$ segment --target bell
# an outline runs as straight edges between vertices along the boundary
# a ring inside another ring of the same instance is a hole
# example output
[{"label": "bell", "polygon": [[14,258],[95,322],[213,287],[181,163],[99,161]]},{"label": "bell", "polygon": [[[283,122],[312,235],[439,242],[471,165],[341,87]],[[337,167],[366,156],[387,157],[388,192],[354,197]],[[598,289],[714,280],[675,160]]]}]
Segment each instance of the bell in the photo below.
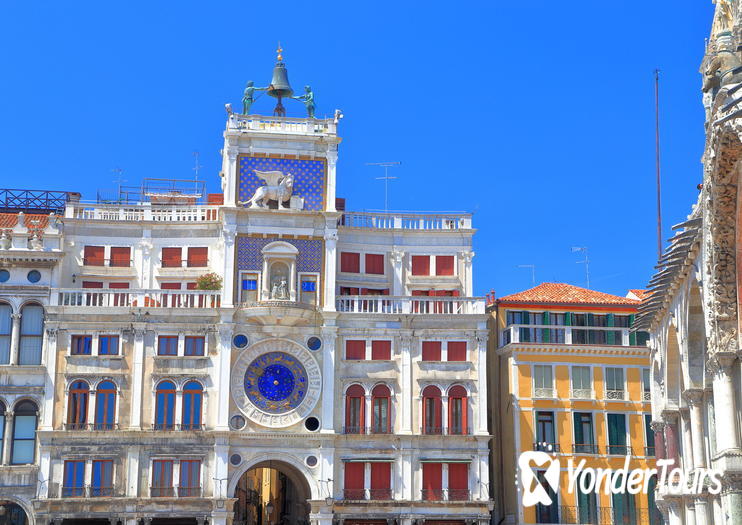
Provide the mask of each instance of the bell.
[{"label": "bell", "polygon": [[285,109],[282,103],[282,97],[292,97],[293,91],[289,83],[287,70],[282,60],[282,49],[279,44],[277,51],[277,61],[273,71],[273,75],[271,83],[267,90],[267,94],[277,99],[277,103],[274,112],[274,116],[285,116]]}]

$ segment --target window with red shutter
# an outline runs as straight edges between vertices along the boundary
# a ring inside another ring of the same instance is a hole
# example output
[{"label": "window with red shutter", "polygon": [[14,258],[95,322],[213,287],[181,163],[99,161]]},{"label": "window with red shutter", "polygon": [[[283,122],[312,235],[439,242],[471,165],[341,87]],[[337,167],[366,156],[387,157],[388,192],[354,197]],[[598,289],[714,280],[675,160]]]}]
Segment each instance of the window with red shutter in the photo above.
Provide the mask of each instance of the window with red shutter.
[{"label": "window with red shutter", "polygon": [[455,435],[464,435],[469,434],[468,427],[467,391],[462,385],[455,385],[449,389],[448,395],[449,399],[448,408],[448,425],[449,433]]},{"label": "window with red shutter", "polygon": [[110,266],[117,267],[130,267],[131,263],[131,247],[111,247],[111,255]]},{"label": "window with red shutter", "polygon": [[365,391],[361,385],[356,384],[350,386],[346,391],[346,401],[345,424],[344,433],[349,434],[363,434],[365,429]]},{"label": "window with red shutter", "polygon": [[346,352],[345,353],[345,358],[348,360],[365,360],[366,346],[365,340],[346,340],[345,345]]},{"label": "window with red shutter", "polygon": [[161,283],[160,288],[164,290],[180,290],[181,288],[182,283],[176,282],[178,283]]},{"label": "window with red shutter", "polygon": [[469,490],[468,476],[469,464],[465,463],[448,463],[448,488],[449,500],[460,501],[464,501],[469,499]]},{"label": "window with red shutter", "polygon": [[467,353],[467,343],[464,341],[449,341],[447,344],[447,361],[466,361]]},{"label": "window with red shutter", "polygon": [[450,276],[454,275],[454,256],[436,256],[436,276]]},{"label": "window with red shutter", "polygon": [[102,246],[84,246],[84,255],[83,264],[91,266],[104,266],[104,258],[105,248]]},{"label": "window with red shutter", "polygon": [[391,488],[391,463],[387,462],[371,462],[370,497],[371,500],[388,500],[392,499]]},{"label": "window with red shutter", "polygon": [[208,247],[188,247],[187,264],[188,267],[206,267],[208,264]]},{"label": "window with red shutter", "polygon": [[340,290],[340,295],[359,295],[359,290],[358,288],[348,287],[341,287]]},{"label": "window with red shutter", "polygon": [[182,267],[182,260],[181,256],[182,250],[180,247],[168,247],[166,248],[162,248],[162,253],[161,257],[162,261],[162,267]]},{"label": "window with red shutter", "polygon": [[412,255],[412,275],[422,275],[420,276],[430,275],[430,256]]},{"label": "window with red shutter", "polygon": [[361,500],[365,499],[364,480],[365,466],[365,462],[345,462],[344,485],[344,499],[351,500]]},{"label": "window with red shutter", "polygon": [[186,284],[186,290],[195,290],[197,286],[197,283],[195,282],[189,282],[187,283]]},{"label": "window with red shutter", "polygon": [[439,341],[423,341],[422,346],[422,361],[441,361],[441,353],[442,343]]},{"label": "window with red shutter", "polygon": [[340,271],[348,273],[360,273],[360,254],[351,252],[341,252],[340,256]]},{"label": "window with red shutter", "polygon": [[442,434],[442,406],[441,393],[439,388],[430,384],[424,389],[422,394],[423,400],[423,426],[422,430],[425,435],[438,435]]},{"label": "window with red shutter", "polygon": [[385,273],[384,268],[384,254],[365,254],[365,273],[370,274],[377,274],[382,275]]},{"label": "window with red shutter", "polygon": [[423,500],[429,501],[434,500],[439,500],[443,499],[442,490],[442,463],[426,463],[428,462],[422,464],[423,483]]},{"label": "window with red shutter", "polygon": [[82,288],[103,288],[103,282],[87,281],[82,281]]},{"label": "window with red shutter", "polygon": [[372,360],[391,360],[391,341],[387,340],[375,340],[371,342],[372,350]]},{"label": "window with red shutter", "polygon": [[107,285],[109,289],[126,289],[130,288],[130,286],[128,282],[111,282]]}]

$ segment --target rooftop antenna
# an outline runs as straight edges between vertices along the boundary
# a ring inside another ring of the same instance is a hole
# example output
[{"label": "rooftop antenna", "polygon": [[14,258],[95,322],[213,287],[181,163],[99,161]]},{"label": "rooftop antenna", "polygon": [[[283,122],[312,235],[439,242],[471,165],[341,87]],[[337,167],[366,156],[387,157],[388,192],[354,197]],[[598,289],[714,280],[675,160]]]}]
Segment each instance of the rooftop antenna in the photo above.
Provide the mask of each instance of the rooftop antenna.
[{"label": "rooftop antenna", "polygon": [[586,276],[586,286],[589,290],[590,286],[589,273],[589,266],[588,247],[574,247],[570,248],[573,253],[578,252],[583,252],[585,255],[585,259],[580,261],[576,261],[577,264],[585,264]]},{"label": "rooftop antenna", "polygon": [[655,138],[656,160],[656,177],[657,199],[657,242],[658,260],[660,260],[662,255],[662,236],[661,213],[661,188],[660,165],[660,143],[659,110],[659,69],[655,69],[654,73],[655,81]]},{"label": "rooftop antenna", "polygon": [[195,159],[195,165],[193,169],[195,173],[195,180],[198,180],[200,170],[203,166],[200,163],[200,154],[197,150],[193,154],[193,155]]},{"label": "rooftop antenna", "polygon": [[384,180],[385,186],[385,190],[384,211],[387,212],[388,210],[388,184],[389,180],[393,180],[398,178],[393,176],[391,178],[388,174],[388,168],[401,165],[401,162],[397,161],[385,161],[387,162],[367,163],[365,165],[372,166],[378,166],[383,167],[385,173],[384,177],[376,177],[376,180]]},{"label": "rooftop antenna", "polygon": [[521,264],[516,266],[519,268],[529,268],[531,269],[532,279],[532,286],[534,287],[536,286],[535,273],[535,267],[537,267],[533,264]]},{"label": "rooftop antenna", "polygon": [[116,174],[117,178],[113,182],[117,184],[117,187],[119,200],[121,200],[121,189],[122,183],[128,182],[123,177],[124,170],[118,167],[111,170],[112,172]]}]

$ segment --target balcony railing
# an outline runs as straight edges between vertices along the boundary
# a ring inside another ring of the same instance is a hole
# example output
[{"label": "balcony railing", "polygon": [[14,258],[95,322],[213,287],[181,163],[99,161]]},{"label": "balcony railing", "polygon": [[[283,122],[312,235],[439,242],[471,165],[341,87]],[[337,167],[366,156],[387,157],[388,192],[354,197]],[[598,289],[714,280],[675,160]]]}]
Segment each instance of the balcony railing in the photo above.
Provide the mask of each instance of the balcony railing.
[{"label": "balcony railing", "polygon": [[541,451],[551,453],[551,452],[558,453],[561,451],[559,443],[552,443],[546,442],[540,441],[542,442],[533,442],[533,451]]},{"label": "balcony railing", "polygon": [[252,115],[244,115],[231,113],[227,125],[227,130],[233,132],[254,132],[288,134],[300,134],[318,136],[337,135],[337,124],[335,119],[316,119]]},{"label": "balcony railing", "polygon": [[176,492],[175,487],[169,486],[171,487],[150,487],[150,497],[155,498],[168,497],[170,498],[175,497]]},{"label": "balcony railing", "polygon": [[90,258],[83,258],[83,266],[110,267],[131,267],[133,261],[129,259],[112,259]]},{"label": "balcony railing", "polygon": [[554,392],[554,388],[538,387],[534,389],[534,398],[554,398],[555,396]]},{"label": "balcony railing", "polygon": [[587,507],[561,506],[559,509],[559,516],[555,523],[570,525],[586,524],[589,525],[662,525],[664,521],[661,514],[658,509],[636,508],[631,508],[627,506],[624,510],[604,507]]},{"label": "balcony railing", "polygon": [[[629,335],[631,329],[618,327],[586,327],[555,325],[513,324],[501,332],[501,346],[513,343],[548,343],[548,344],[629,346],[630,339]],[[609,333],[613,333],[612,339]]]},{"label": "balcony railing", "polygon": [[598,455],[598,446],[595,444],[573,444],[573,454],[591,454]]},{"label": "balcony railing", "polygon": [[374,500],[381,501],[393,499],[391,489],[375,489],[344,489],[343,494],[345,500],[361,501],[362,500]]},{"label": "balcony railing", "polygon": [[210,290],[152,290],[116,289],[56,289],[51,298],[57,301],[53,306],[86,307],[103,308],[111,307],[136,308],[177,308],[181,309],[200,308],[215,308],[220,306],[221,292]]},{"label": "balcony railing", "polygon": [[482,298],[438,297],[352,296],[348,295],[336,297],[336,308],[338,312],[357,313],[403,314],[446,314],[450,315],[463,314],[485,314],[485,302]]},{"label": "balcony railing", "polygon": [[98,422],[93,423],[65,423],[64,426],[65,430],[72,431],[110,431],[118,429],[118,423]]},{"label": "balcony railing", "polygon": [[199,431],[204,430],[204,425],[200,424],[191,423],[185,424],[163,423],[153,423],[152,426],[152,430],[157,431]]},{"label": "balcony railing", "polygon": [[115,493],[113,486],[94,486],[87,485],[83,486],[61,486],[60,498],[85,498],[108,497],[113,497]]},{"label": "balcony railing", "polygon": [[610,444],[606,446],[608,455],[614,455],[629,456],[633,455],[632,447],[628,445],[610,445]]},{"label": "balcony railing", "polygon": [[76,203],[69,203],[65,211],[65,217],[70,218],[89,220],[142,222],[143,221],[168,222],[215,222],[219,220],[219,207],[211,205],[160,205],[147,203],[143,204],[93,204],[87,205]]},{"label": "balcony railing", "polygon": [[201,497],[201,487],[187,487],[179,486],[177,490],[178,497],[183,498],[194,498]]},{"label": "balcony railing", "polygon": [[626,394],[625,390],[621,390],[605,389],[605,400],[625,400]]},{"label": "balcony railing", "polygon": [[380,212],[376,213],[370,212],[345,212],[339,222],[339,227],[381,230],[433,230],[446,231],[467,230],[472,228],[471,215],[463,213],[437,214],[396,213]]},{"label": "balcony railing", "polygon": [[440,501],[444,500],[444,489],[422,489],[421,494],[421,499],[424,501]]},{"label": "balcony railing", "polygon": [[574,387],[571,391],[571,398],[576,399],[593,399],[593,394],[591,389],[574,389]]},{"label": "balcony railing", "polygon": [[424,501],[471,501],[471,495],[469,489],[452,489],[422,489],[421,494],[421,499]]}]

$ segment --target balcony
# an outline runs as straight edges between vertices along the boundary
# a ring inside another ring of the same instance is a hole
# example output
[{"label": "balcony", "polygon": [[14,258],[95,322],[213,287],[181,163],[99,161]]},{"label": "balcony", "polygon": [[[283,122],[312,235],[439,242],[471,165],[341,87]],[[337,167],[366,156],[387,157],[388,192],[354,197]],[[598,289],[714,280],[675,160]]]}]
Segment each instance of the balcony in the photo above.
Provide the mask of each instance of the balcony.
[{"label": "balcony", "polygon": [[608,456],[609,455],[629,456],[633,456],[632,446],[627,445],[610,445],[610,444],[606,446]]},{"label": "balcony", "polygon": [[584,399],[589,400],[594,398],[593,394],[592,389],[571,389],[570,395],[572,399]]},{"label": "balcony", "polygon": [[345,212],[341,218],[338,227],[345,228],[383,230],[414,230],[437,231],[455,231],[472,229],[471,214],[462,213],[436,214],[395,213],[381,212],[374,213],[360,212]]},{"label": "balcony", "polygon": [[412,314],[435,315],[485,314],[485,304],[482,298],[443,297],[365,296],[349,296],[340,296],[336,298],[336,308],[338,312],[372,314]]},{"label": "balcony", "polygon": [[533,450],[538,451],[550,453],[557,453],[561,452],[560,445],[559,443],[552,443],[546,442],[540,441],[542,442],[533,442]]},{"label": "balcony", "polygon": [[421,499],[424,501],[471,501],[471,495],[469,489],[422,489],[421,494]]},{"label": "balcony", "polygon": [[133,261],[130,259],[113,259],[91,258],[83,258],[83,266],[92,267],[99,267],[122,268],[128,268],[132,266]]},{"label": "balcony", "polygon": [[334,118],[324,119],[318,119],[298,118],[255,115],[243,115],[231,112],[227,124],[227,132],[250,133],[263,133],[292,135],[327,136],[337,136],[337,122]]},{"label": "balcony", "polygon": [[118,424],[114,423],[101,422],[101,423],[64,423],[64,429],[68,431],[109,431],[118,430]]},{"label": "balcony", "polygon": [[626,400],[626,394],[625,390],[605,389],[605,400]]},{"label": "balcony", "polygon": [[541,398],[550,399],[555,397],[555,392],[554,388],[544,388],[538,387],[534,389],[534,398]]},{"label": "balcony", "polygon": [[627,507],[624,513],[619,514],[620,510],[616,510],[614,515],[614,509],[603,507],[598,508],[590,507],[560,506],[558,519],[554,522],[566,525],[588,524],[589,525],[660,525],[664,523],[662,515],[658,509],[636,508]]},{"label": "balcony", "polygon": [[368,500],[383,501],[388,501],[393,499],[392,491],[390,488],[378,489],[370,488],[372,489],[344,489],[343,496],[345,500],[358,501]]},{"label": "balcony", "polygon": [[203,290],[160,290],[154,289],[146,290],[124,289],[54,289],[52,295],[52,306],[92,308],[155,308],[188,309],[203,308],[210,309],[220,307],[221,291]]},{"label": "balcony", "polygon": [[162,205],[146,203],[142,204],[92,204],[68,203],[65,212],[65,218],[99,221],[134,222],[155,222],[184,223],[215,222],[219,221],[219,207],[211,205]]},{"label": "balcony", "polygon": [[576,442],[573,446],[573,454],[588,454],[597,455],[599,452],[597,444],[576,444]]},{"label": "balcony", "polygon": [[629,346],[630,339],[629,335],[631,330],[627,328],[615,327],[593,327],[554,325],[512,324],[501,332],[501,346],[520,343],[582,345]]},{"label": "balcony", "polygon": [[200,431],[204,430],[204,425],[196,423],[183,424],[165,423],[155,423],[151,425],[153,431],[164,431],[168,432],[177,431]]},{"label": "balcony", "polygon": [[90,498],[113,497],[116,495],[115,490],[113,486],[94,486],[87,485],[83,486],[62,486],[60,492],[59,498]]}]

